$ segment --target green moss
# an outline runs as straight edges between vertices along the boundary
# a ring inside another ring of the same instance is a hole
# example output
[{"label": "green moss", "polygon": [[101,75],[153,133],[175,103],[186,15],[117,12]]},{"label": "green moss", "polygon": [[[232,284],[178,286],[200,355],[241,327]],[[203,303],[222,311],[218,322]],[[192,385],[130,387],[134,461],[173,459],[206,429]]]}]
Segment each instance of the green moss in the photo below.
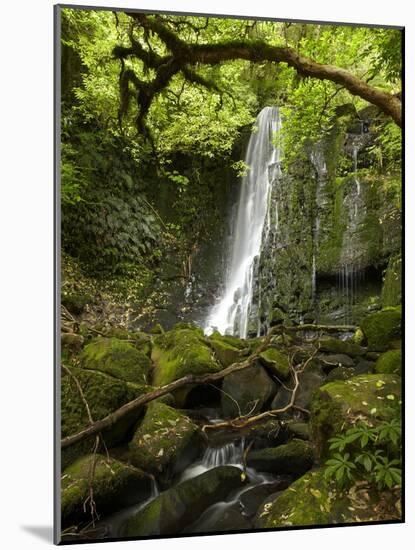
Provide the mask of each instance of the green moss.
[{"label": "green moss", "polygon": [[295,439],[287,443],[276,447],[254,450],[248,453],[247,460],[247,464],[261,471],[272,472],[278,474],[283,474],[300,475],[312,467],[313,461],[313,453],[312,446],[306,441],[299,439]]},{"label": "green moss", "polygon": [[149,378],[150,366],[150,361],[146,354],[136,349],[132,344],[116,338],[103,338],[99,337],[94,340],[85,347],[81,355],[81,360],[85,368],[94,370],[98,370],[125,381],[141,384],[147,384]]},{"label": "green moss", "polygon": [[243,361],[245,357],[249,354],[250,349],[247,342],[231,336],[223,336],[216,332],[210,336],[207,342],[214,351],[216,356],[224,368],[234,363]]},{"label": "green moss", "polygon": [[[126,403],[150,390],[150,386],[142,386],[126,382],[100,372],[73,367],[71,371],[81,385],[86,400],[89,406],[92,418],[98,420],[103,418]],[[64,371],[61,380],[61,433],[63,437],[76,433],[89,424],[88,414],[74,382]],[[109,447],[122,442],[128,431],[142,413],[138,410],[127,415],[104,433],[105,442]],[[62,455],[63,468],[81,455],[90,452],[93,446],[94,439],[92,438],[63,450]]]},{"label": "green moss", "polygon": [[84,338],[81,334],[67,333],[61,333],[61,345],[62,351],[68,351],[70,355],[72,353],[77,353],[81,350],[84,343]]},{"label": "green moss", "polygon": [[188,374],[201,374],[220,371],[222,367],[215,359],[212,349],[207,345],[206,340],[199,332],[191,329],[180,329],[170,331],[158,336],[154,340],[152,354],[152,359],[155,365],[154,376],[154,385],[161,386],[165,385]]},{"label": "green moss", "polygon": [[344,341],[336,338],[330,337],[324,337],[319,339],[318,344],[321,351],[330,353],[335,354],[343,354],[351,356],[349,357],[354,357],[362,355],[364,351],[359,345],[353,342],[348,341]]},{"label": "green moss", "polygon": [[72,522],[91,521],[90,510],[88,505],[84,511],[83,505],[88,497],[91,472],[95,462],[94,474],[92,480],[92,487],[98,515],[108,510],[113,512],[122,507],[144,500],[150,493],[150,479],[143,472],[136,468],[113,459],[99,455],[90,455],[80,458],[63,472],[61,480],[61,506],[62,522],[64,526]]},{"label": "green moss", "polygon": [[363,512],[352,507],[353,503],[349,498],[347,494],[339,492],[335,484],[325,479],[324,470],[320,469],[306,474],[291,485],[271,502],[264,505],[259,509],[255,523],[256,528],[270,528],[294,526],[326,525],[340,523],[357,522],[356,517]]},{"label": "green moss", "polygon": [[353,343],[354,343],[360,346],[364,344],[365,338],[365,336],[363,332],[360,327],[358,327],[355,332],[352,338]]},{"label": "green moss", "polygon": [[318,458],[323,459],[328,455],[328,439],[348,428],[355,422],[356,418],[365,419],[371,424],[384,420],[389,420],[400,414],[401,381],[398,376],[390,374],[367,374],[353,377],[345,381],[333,381],[321,387],[314,393],[310,407],[311,413],[311,419],[312,437],[316,447]]},{"label": "green moss", "polygon": [[387,349],[392,341],[400,338],[401,332],[401,324],[402,310],[400,306],[392,308],[386,308],[380,311],[371,314],[364,318],[361,323],[361,328],[367,340],[369,348],[376,351],[382,351]]},{"label": "green moss", "polygon": [[280,378],[285,379],[289,376],[290,372],[290,368],[288,358],[287,356],[277,349],[273,347],[271,347],[260,353],[259,357],[261,362],[265,367],[271,370],[271,372]]},{"label": "green moss", "polygon": [[400,349],[394,349],[386,352],[382,354],[376,362],[375,367],[375,372],[379,374],[385,374],[383,373],[392,374],[401,374],[402,366],[402,355]]},{"label": "green moss", "polygon": [[131,460],[133,464],[147,471],[156,472],[161,472],[171,465],[178,462],[186,451],[190,451],[193,456],[198,450],[197,440],[198,428],[189,418],[173,408],[161,402],[151,402],[148,407],[143,421],[135,433],[129,447]]}]

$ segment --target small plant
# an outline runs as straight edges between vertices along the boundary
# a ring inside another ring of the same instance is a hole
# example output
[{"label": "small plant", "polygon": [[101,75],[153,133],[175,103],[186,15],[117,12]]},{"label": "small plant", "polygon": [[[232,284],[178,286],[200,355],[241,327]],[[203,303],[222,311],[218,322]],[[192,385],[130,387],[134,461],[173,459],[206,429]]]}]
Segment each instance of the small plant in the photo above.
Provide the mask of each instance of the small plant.
[{"label": "small plant", "polygon": [[396,485],[400,486],[402,475],[400,450],[401,438],[401,423],[397,418],[387,422],[383,422],[374,427],[364,422],[360,422],[355,426],[329,440],[330,445],[329,449],[334,453],[326,463],[325,475],[327,479],[335,479],[341,489],[358,479],[366,479],[379,490],[392,487]]}]

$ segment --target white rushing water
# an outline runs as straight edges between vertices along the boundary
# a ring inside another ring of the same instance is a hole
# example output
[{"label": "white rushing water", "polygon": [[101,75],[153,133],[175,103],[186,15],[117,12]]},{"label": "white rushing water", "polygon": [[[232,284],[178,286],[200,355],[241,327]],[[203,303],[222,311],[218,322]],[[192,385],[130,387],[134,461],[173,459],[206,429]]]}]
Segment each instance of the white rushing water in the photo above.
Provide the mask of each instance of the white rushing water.
[{"label": "white rushing water", "polygon": [[211,334],[215,329],[224,334],[233,334],[245,339],[247,335],[248,323],[253,291],[253,271],[255,259],[260,253],[265,221],[269,211],[270,192],[275,171],[280,169],[280,147],[274,147],[273,141],[281,127],[281,118],[277,107],[265,107],[258,116],[256,122],[257,131],[251,134],[244,162],[249,166],[248,174],[242,178],[237,212],[232,232],[233,238],[229,263],[223,294],[218,302],[213,307],[209,314],[205,324],[205,334]]}]

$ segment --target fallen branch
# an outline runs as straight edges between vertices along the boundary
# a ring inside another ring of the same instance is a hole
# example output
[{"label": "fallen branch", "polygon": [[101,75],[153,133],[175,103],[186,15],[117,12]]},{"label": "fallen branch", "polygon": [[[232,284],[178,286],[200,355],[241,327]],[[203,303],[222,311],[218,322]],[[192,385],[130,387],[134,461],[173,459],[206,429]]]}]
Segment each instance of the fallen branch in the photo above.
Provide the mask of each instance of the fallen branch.
[{"label": "fallen branch", "polygon": [[298,389],[299,383],[298,375],[303,372],[308,365],[315,356],[318,351],[316,347],[314,351],[301,367],[297,369],[292,365],[290,365],[291,373],[294,379],[294,387],[293,387],[289,403],[282,408],[269,410],[248,418],[244,417],[240,417],[226,421],[214,424],[207,424],[203,426],[202,431],[206,431],[208,429],[221,429],[230,427],[234,429],[239,429],[244,428],[249,425],[270,416],[275,416],[287,411],[292,408],[300,408],[295,406],[296,393]]},{"label": "fallen branch", "polygon": [[274,327],[269,333],[261,346],[243,362],[232,364],[226,368],[218,372],[199,375],[195,375],[189,374],[155,390],[140,396],[133,400],[125,404],[115,411],[103,418],[91,424],[79,432],[66,437],[61,440],[61,447],[64,448],[68,447],[102,431],[112,426],[127,414],[158,398],[163,396],[189,384],[202,385],[224,378],[230,374],[250,367],[258,357],[260,353],[266,349],[275,333]]}]

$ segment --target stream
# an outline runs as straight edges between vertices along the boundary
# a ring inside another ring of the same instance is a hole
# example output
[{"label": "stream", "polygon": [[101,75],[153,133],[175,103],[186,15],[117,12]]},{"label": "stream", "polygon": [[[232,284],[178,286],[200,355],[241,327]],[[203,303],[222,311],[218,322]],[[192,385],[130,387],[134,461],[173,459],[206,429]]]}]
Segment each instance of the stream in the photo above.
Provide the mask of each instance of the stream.
[{"label": "stream", "polygon": [[[167,490],[219,466],[234,466],[246,473],[246,483],[243,488],[230,493],[226,499],[215,503],[207,508],[198,519],[184,529],[182,533],[191,533],[215,531],[252,529],[252,520],[261,503],[268,497],[286,488],[292,480],[289,476],[261,472],[251,467],[244,468],[243,459],[246,443],[244,438],[237,438],[218,446],[209,443],[202,455],[195,461],[187,466],[173,481],[172,485]],[[159,488],[157,482],[153,478],[151,494],[147,500],[126,508],[98,522],[97,529],[101,531],[105,538],[116,538],[121,536],[121,529],[126,520],[139,512],[162,493]],[[221,421],[218,417],[217,422]]]}]

